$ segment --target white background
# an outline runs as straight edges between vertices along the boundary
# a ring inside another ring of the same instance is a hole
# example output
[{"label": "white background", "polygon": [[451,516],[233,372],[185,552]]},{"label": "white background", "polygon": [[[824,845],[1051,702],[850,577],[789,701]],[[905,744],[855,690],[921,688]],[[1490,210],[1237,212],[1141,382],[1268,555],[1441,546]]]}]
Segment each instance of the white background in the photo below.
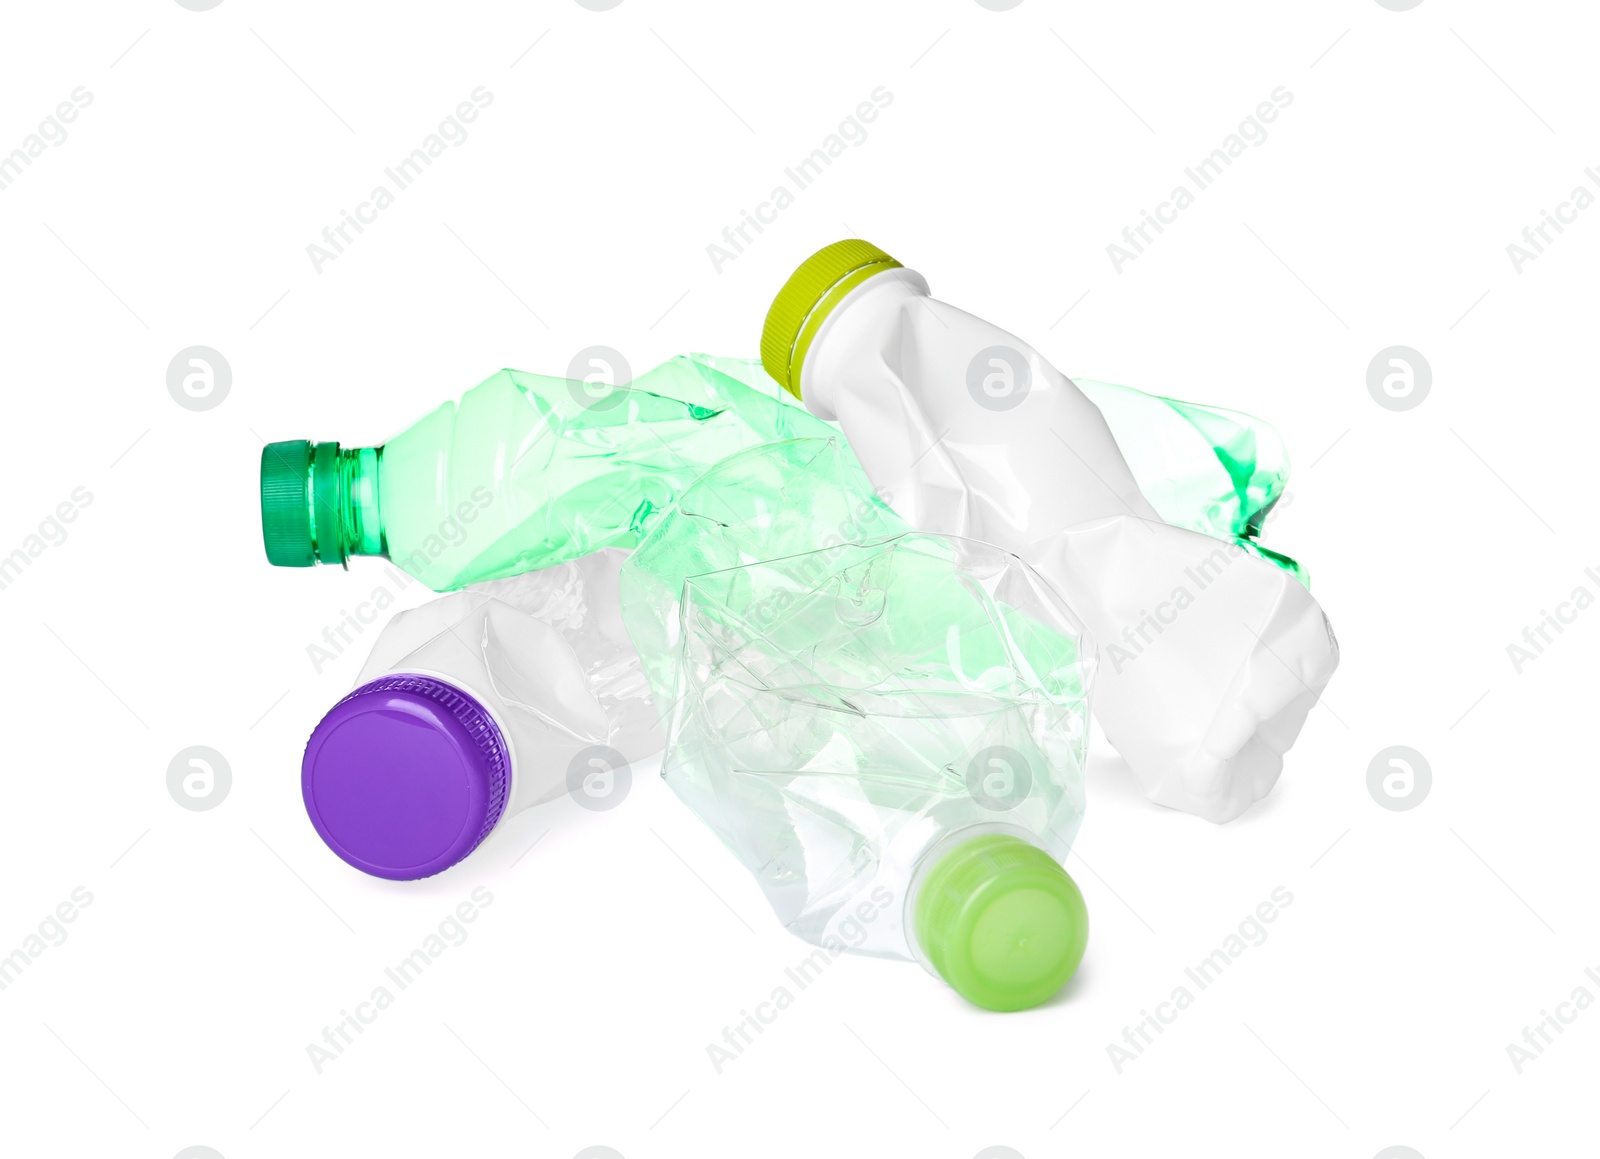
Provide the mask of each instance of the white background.
[{"label": "white background", "polygon": [[[603,13],[563,0],[443,4],[228,0],[204,13],[164,0],[7,6],[0,35],[0,152],[17,146],[80,84],[94,101],[0,196],[6,423],[0,555],[19,547],[80,486],[93,500],[0,595],[8,755],[0,829],[0,956],[17,948],[80,885],[94,900],[0,997],[0,1153],[169,1157],[196,1144],[226,1155],[572,1155],[601,1144],[625,1156],[1046,1155],[1372,1156],[1396,1144],[1443,1157],[1591,1153],[1600,1014],[1590,1008],[1518,1075],[1505,1048],[1600,968],[1593,834],[1600,798],[1592,732],[1599,611],[1587,610],[1519,675],[1505,649],[1600,566],[1593,514],[1597,212],[1584,213],[1518,274],[1505,249],[1600,165],[1588,5],[1430,1],[1400,13],[1371,1],[1140,5],[815,0],[806,6],[628,0]],[[682,350],[753,355],[769,297],[804,255],[843,236],[868,237],[926,275],[937,295],[1028,338],[1065,371],[1256,412],[1282,429],[1297,468],[1267,541],[1307,561],[1345,657],[1270,798],[1226,828],[1145,804],[1101,746],[1073,871],[1094,915],[1088,958],[1063,1001],[1022,1015],[985,1015],[910,964],[842,958],[720,1075],[706,1051],[803,956],[746,875],[647,768],[616,811],[586,814],[566,801],[515,819],[463,866],[425,883],[385,883],[356,874],[322,848],[300,805],[297,764],[307,731],[356,675],[365,640],[317,674],[306,647],[384,581],[377,561],[304,572],[268,568],[260,546],[255,477],[262,440],[301,437],[376,444],[504,364],[558,375],[585,345],[617,346],[638,371]],[[305,250],[479,85],[494,101],[448,153],[320,274]],[[479,886],[494,902],[422,979],[319,1075],[305,1050]],[[1280,85],[1294,96],[1271,130],[1120,274],[1105,250]],[[1231,969],[1119,1075],[1106,1050],[1279,885],[1295,900]],[[881,84],[894,98],[869,131],[720,273],[706,249]],[[232,766],[232,792],[212,811],[182,810],[166,790],[167,763],[189,745],[213,746]],[[1424,403],[1397,414],[1367,393],[1367,363],[1393,343],[1421,350],[1434,374]],[[1372,756],[1397,743],[1426,755],[1434,786],[1415,810],[1381,809],[1365,787]],[[213,410],[183,409],[166,390],[168,361],[195,343],[225,354],[233,386]]]}]

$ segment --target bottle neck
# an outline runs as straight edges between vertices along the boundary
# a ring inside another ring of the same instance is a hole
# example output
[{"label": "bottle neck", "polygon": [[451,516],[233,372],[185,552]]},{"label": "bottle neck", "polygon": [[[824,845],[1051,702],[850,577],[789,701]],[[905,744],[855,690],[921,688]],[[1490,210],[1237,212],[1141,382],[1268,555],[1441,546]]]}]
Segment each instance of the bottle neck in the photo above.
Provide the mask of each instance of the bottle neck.
[{"label": "bottle neck", "polygon": [[380,471],[382,448],[340,448],[337,443],[319,443],[314,447],[309,470],[307,493],[314,550],[318,563],[341,564],[350,556],[386,556],[388,550],[381,516]]},{"label": "bottle neck", "polygon": [[859,365],[871,365],[873,361],[860,355],[891,329],[886,319],[902,308],[909,297],[929,297],[929,286],[919,273],[897,265],[877,272],[854,284],[842,283],[843,295],[816,312],[815,329],[803,339],[805,349],[796,351],[801,363],[797,375],[800,396],[811,413],[830,421],[837,419],[836,393],[845,372]]}]

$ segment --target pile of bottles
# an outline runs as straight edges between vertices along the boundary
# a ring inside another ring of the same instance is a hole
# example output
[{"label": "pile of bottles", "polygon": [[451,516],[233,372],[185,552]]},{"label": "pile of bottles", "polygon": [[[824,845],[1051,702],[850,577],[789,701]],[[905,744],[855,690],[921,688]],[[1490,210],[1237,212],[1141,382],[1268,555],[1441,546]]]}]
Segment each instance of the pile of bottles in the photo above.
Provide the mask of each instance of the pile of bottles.
[{"label": "pile of bottles", "polygon": [[761,361],[682,355],[618,387],[502,370],[379,447],[291,441],[268,444],[260,462],[265,553],[276,566],[344,565],[351,556],[384,556],[442,596],[389,619],[352,689],[314,727],[302,760],[302,795],[316,833],[347,864],[380,878],[418,880],[462,862],[510,816],[659,755],[662,777],[756,878],[780,921],[803,940],[830,946],[864,904],[876,915],[851,950],[919,962],[979,1007],[1015,1011],[1048,1001],[1076,971],[1088,939],[1084,899],[1062,865],[1083,818],[1090,709],[1150,800],[1222,823],[1270,791],[1288,750],[1338,661],[1337,644],[1300,565],[1257,541],[1287,482],[1287,457],[1274,430],[1249,416],[1063,375],[1018,337],[932,298],[926,280],[869,243],[851,239],[824,248],[801,265],[777,294],[761,335]]}]

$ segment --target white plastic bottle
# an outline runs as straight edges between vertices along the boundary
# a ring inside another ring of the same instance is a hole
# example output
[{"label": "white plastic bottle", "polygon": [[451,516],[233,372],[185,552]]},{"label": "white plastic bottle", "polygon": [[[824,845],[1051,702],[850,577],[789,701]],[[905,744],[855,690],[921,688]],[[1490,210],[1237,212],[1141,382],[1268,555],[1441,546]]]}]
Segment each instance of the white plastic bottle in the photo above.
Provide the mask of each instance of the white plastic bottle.
[{"label": "white plastic bottle", "polygon": [[308,814],[323,841],[344,861],[374,876],[404,880],[431,876],[466,858],[506,817],[569,792],[588,808],[607,808],[631,763],[658,750],[661,738],[638,659],[621,624],[616,588],[624,551],[609,549],[564,565],[448,595],[392,617],[377,639],[352,691],[328,711],[308,740],[302,766],[302,791]]},{"label": "white plastic bottle", "polygon": [[1021,339],[931,297],[926,280],[865,241],[841,241],[804,262],[776,297],[763,329],[762,363],[815,414],[839,422],[872,482],[915,527],[980,539],[1023,556],[1055,584],[1084,619],[1101,649],[1096,717],[1150,799],[1221,822],[1237,817],[1274,785],[1287,752],[1338,662],[1338,645],[1319,606],[1290,574],[1232,544],[1164,523],[1142,495],[1099,410],[1077,387]]}]

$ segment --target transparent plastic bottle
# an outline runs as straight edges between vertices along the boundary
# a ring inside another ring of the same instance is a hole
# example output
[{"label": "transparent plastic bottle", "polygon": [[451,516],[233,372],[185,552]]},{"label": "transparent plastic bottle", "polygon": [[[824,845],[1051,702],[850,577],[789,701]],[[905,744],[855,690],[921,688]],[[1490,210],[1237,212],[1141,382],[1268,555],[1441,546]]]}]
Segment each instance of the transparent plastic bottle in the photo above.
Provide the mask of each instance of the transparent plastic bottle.
[{"label": "transparent plastic bottle", "polygon": [[1087,940],[1087,916],[1078,889],[1061,866],[1084,813],[1083,761],[1093,656],[1084,650],[1081,625],[1054,591],[1017,558],[978,542],[914,533],[871,491],[839,439],[785,441],[733,455],[702,476],[657,523],[622,568],[623,613],[667,722],[663,778],[753,873],[784,926],[831,957],[848,951],[919,961],[979,1006],[1004,1011],[1036,1005],[1056,993],[1076,969]]},{"label": "transparent plastic bottle", "polygon": [[617,591],[623,552],[611,548],[565,565],[446,596],[394,616],[382,630],[351,691],[323,717],[308,741],[302,764],[302,795],[313,826],[332,851],[349,864],[377,877],[406,880],[431,876],[463,860],[509,816],[570,792],[595,808],[630,764],[658,750],[661,736],[637,659],[620,622]]}]

